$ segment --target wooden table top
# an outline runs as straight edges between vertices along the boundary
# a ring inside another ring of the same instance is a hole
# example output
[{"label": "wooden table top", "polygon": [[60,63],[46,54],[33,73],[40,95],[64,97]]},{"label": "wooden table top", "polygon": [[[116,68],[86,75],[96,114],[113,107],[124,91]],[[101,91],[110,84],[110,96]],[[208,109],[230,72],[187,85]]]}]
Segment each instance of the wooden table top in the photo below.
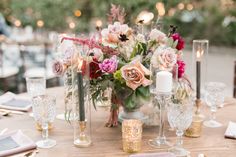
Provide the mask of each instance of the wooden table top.
[{"label": "wooden table top", "polygon": [[[104,125],[109,115],[109,111],[99,107],[97,110],[92,112],[92,146],[85,148],[78,148],[73,145],[73,129],[71,125],[64,121],[56,119],[53,124],[54,128],[49,132],[49,137],[57,141],[57,145],[50,149],[38,149],[39,153],[35,156],[40,157],[54,156],[57,157],[85,157],[89,156],[98,157],[105,157],[128,156],[130,155],[122,151],[121,125],[115,128],[106,128]],[[236,117],[235,113],[236,109],[236,99],[227,99],[228,104],[217,112],[217,118],[219,122],[223,123],[223,126],[219,128],[209,128],[203,127],[202,137],[198,138],[190,138],[184,137],[184,147],[190,151],[191,151],[191,157],[196,157],[200,153],[204,153],[208,157],[236,157],[236,140],[223,138],[229,120],[236,122]],[[0,129],[7,128],[10,130],[15,130],[20,129],[27,135],[35,141],[41,139],[41,132],[36,130],[34,119],[27,114],[23,115],[14,115],[0,119]],[[162,152],[167,150],[153,148],[147,144],[148,140],[157,136],[158,132],[158,127],[145,127],[143,130],[143,135],[142,152]],[[63,97],[63,87],[57,87],[46,90],[50,94],[56,95],[57,99],[57,113],[62,113],[64,108]],[[173,144],[176,140],[175,132],[165,129],[166,136]],[[203,109],[207,116],[210,114],[209,109]]]}]

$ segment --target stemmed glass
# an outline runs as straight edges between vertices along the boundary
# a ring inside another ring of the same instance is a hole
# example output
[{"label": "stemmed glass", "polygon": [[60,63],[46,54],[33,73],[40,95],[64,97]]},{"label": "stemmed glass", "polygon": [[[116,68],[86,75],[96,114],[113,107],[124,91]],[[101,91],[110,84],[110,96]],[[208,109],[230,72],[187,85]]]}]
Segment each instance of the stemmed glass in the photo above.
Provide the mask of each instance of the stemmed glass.
[{"label": "stemmed glass", "polygon": [[56,98],[52,96],[46,95],[39,95],[41,96],[37,96],[32,99],[32,104],[34,116],[35,121],[37,121],[37,123],[41,124],[43,131],[42,129],[42,134],[43,140],[38,141],[36,144],[39,148],[50,148],[56,145],[56,141],[48,138],[48,125],[54,121],[56,113]]},{"label": "stemmed glass", "polygon": [[215,113],[216,115],[218,105],[217,105],[219,97],[221,96],[221,92],[224,90],[225,86],[225,84],[220,82],[207,82],[205,86],[206,91],[206,95],[205,97],[207,105],[210,106],[211,114],[210,118],[209,120],[204,122],[203,124],[208,127],[214,128],[217,127],[221,127],[222,125],[222,124],[216,121],[216,118]]},{"label": "stemmed glass", "polygon": [[190,97],[188,99],[180,103],[174,103],[172,102],[168,105],[167,109],[167,113],[168,121],[172,127],[176,130],[177,139],[176,143],[173,147],[168,150],[173,153],[177,156],[186,156],[190,153],[187,150],[182,147],[183,141],[182,137],[184,133],[185,130],[191,125],[193,113],[193,99],[194,98]]}]

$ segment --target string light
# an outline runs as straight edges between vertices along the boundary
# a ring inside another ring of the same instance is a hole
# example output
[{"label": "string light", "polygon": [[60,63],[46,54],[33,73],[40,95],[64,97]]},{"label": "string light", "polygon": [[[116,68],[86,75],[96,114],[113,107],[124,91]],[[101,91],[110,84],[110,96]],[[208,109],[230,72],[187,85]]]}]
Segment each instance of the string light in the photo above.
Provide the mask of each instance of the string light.
[{"label": "string light", "polygon": [[16,27],[20,27],[21,25],[21,21],[19,20],[15,20],[14,24]]},{"label": "string light", "polygon": [[96,23],[97,28],[98,27],[102,27],[103,24],[101,20],[97,20]]},{"label": "string light", "polygon": [[184,3],[179,3],[178,5],[178,9],[181,10],[183,10],[185,6]]},{"label": "string light", "polygon": [[44,26],[44,22],[42,20],[38,20],[37,23],[38,28],[39,27],[43,27]]},{"label": "string light", "polygon": [[187,4],[187,10],[191,11],[192,9],[193,11],[193,5],[191,4]]},{"label": "string light", "polygon": [[75,23],[74,22],[70,22],[69,24],[69,28],[72,29],[76,28],[75,27]]},{"label": "string light", "polygon": [[76,10],[74,13],[74,14],[76,17],[80,17],[82,14],[80,10]]},{"label": "string light", "polygon": [[156,8],[158,11],[158,15],[160,16],[164,16],[165,14],[165,10],[164,3],[160,2],[157,2],[156,4]]}]

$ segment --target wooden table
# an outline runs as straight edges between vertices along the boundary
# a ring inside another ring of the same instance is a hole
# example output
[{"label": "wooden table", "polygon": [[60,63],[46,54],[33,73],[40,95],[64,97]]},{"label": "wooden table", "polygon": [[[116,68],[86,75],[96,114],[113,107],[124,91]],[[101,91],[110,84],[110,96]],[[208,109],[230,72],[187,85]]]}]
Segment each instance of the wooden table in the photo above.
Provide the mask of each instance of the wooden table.
[{"label": "wooden table", "polygon": [[[57,145],[50,149],[39,149],[39,153],[35,156],[44,157],[48,156],[53,157],[67,156],[70,157],[76,156],[77,157],[88,157],[86,156],[101,157],[130,156],[130,155],[122,151],[121,126],[114,128],[109,128],[103,127],[110,113],[103,108],[98,108],[98,110],[92,112],[92,137],[93,145],[87,148],[78,148],[73,145],[73,129],[71,125],[64,121],[60,120],[55,120],[54,124],[54,129],[50,131],[50,138],[57,140]],[[198,138],[190,138],[184,137],[184,147],[191,151],[191,157],[196,157],[200,153],[204,153],[208,157],[236,157],[236,140],[228,139],[224,139],[224,134],[229,120],[236,122],[236,99],[226,100],[234,103],[228,104],[222,109],[218,110],[217,115],[218,120],[223,123],[223,127],[217,128],[209,128],[203,127],[202,137]],[[0,119],[0,129],[6,128],[6,126],[10,130],[15,130],[20,129],[27,135],[35,141],[41,139],[41,133],[35,129],[35,123],[32,117],[29,117],[27,113],[26,115],[13,115],[10,117]],[[148,127],[144,129],[143,135],[142,152],[160,152],[165,150],[156,149],[151,147],[147,144],[148,139],[156,137],[158,133],[158,127]],[[58,87],[56,88],[52,88],[47,90],[49,94],[53,94],[57,96],[57,112],[62,113],[64,108],[63,99],[63,88]],[[175,133],[173,131],[169,131],[166,128],[166,135],[170,141],[174,143],[176,139]],[[204,109],[204,113],[209,114],[209,110]]]}]

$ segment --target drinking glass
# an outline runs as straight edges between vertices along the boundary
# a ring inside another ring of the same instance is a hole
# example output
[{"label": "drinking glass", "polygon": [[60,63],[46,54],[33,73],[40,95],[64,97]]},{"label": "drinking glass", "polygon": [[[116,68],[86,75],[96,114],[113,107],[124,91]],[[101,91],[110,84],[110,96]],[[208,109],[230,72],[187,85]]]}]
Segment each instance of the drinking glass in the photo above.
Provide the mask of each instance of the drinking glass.
[{"label": "drinking glass", "polygon": [[209,120],[204,122],[203,124],[208,127],[214,128],[217,127],[221,127],[222,125],[222,124],[216,121],[216,115],[218,104],[219,97],[220,97],[222,92],[225,88],[225,84],[220,82],[207,82],[205,86],[206,91],[206,95],[205,97],[207,105],[210,106],[211,114],[210,118]]},{"label": "drinking glass", "polygon": [[32,104],[34,116],[35,121],[41,125],[42,127],[42,134],[43,140],[38,141],[36,144],[39,148],[50,148],[56,145],[56,141],[48,138],[48,125],[53,122],[56,114],[56,98],[52,96],[46,95],[41,95],[39,96],[33,97],[32,102]]},{"label": "drinking glass", "polygon": [[187,150],[182,147],[183,141],[182,137],[184,133],[185,130],[191,125],[193,113],[193,99],[192,97],[180,103],[175,103],[171,102],[168,106],[167,109],[167,113],[168,121],[172,127],[176,130],[177,139],[176,143],[173,147],[168,150],[173,153],[177,156],[186,156],[190,153]]},{"label": "drinking glass", "polygon": [[45,94],[46,90],[46,81],[45,77],[27,77],[26,80],[27,91],[31,98],[35,97],[36,96]]}]

